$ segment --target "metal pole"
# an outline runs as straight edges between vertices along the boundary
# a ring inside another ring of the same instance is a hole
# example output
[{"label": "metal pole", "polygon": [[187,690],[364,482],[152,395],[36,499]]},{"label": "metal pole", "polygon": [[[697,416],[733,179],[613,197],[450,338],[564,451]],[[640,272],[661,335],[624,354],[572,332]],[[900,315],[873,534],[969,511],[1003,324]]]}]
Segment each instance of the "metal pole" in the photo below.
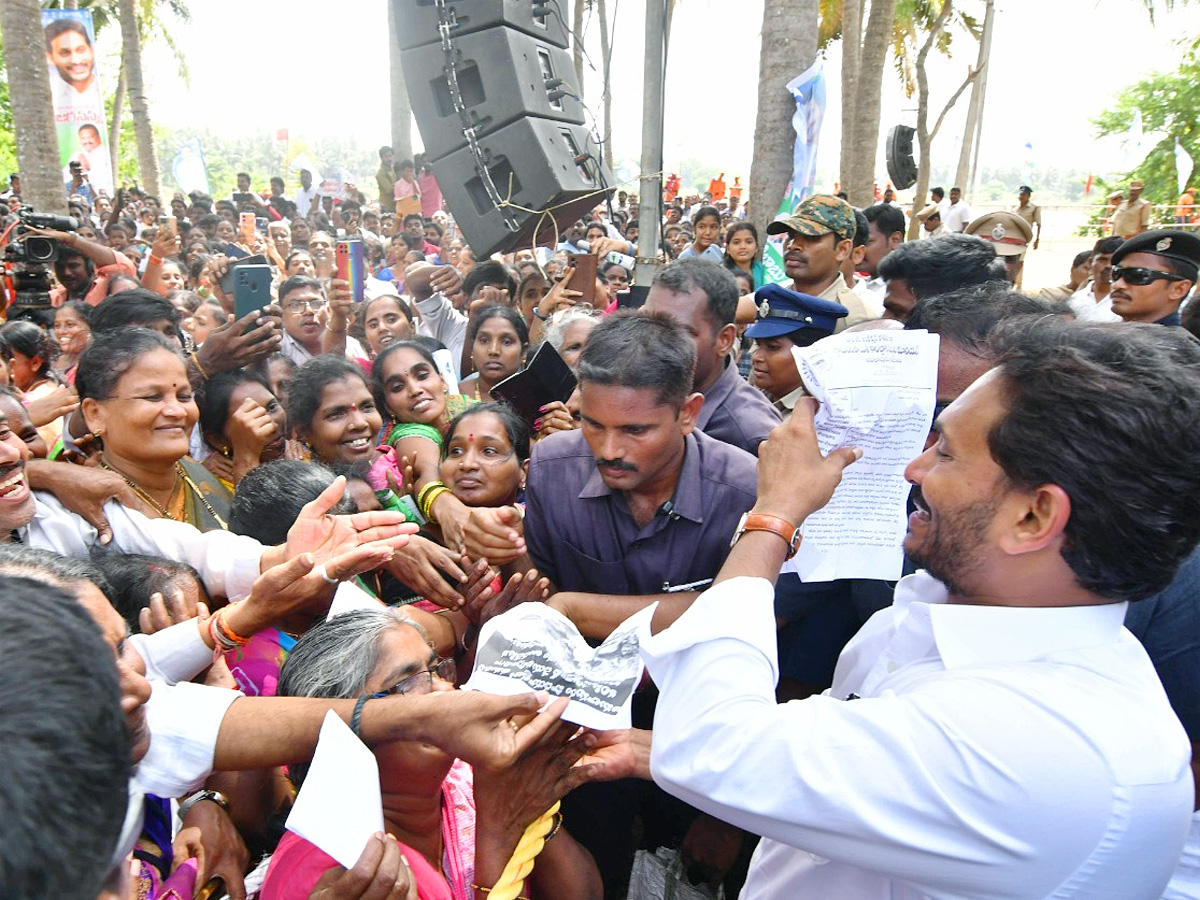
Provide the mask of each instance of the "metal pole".
[{"label": "metal pole", "polygon": [[664,39],[667,0],[648,0],[646,10],[644,69],[643,132],[639,187],[639,234],[635,281],[639,285],[650,285],[657,268],[657,258],[660,248],[662,188],[664,79]]},{"label": "metal pole", "polygon": [[[971,179],[971,164],[978,120],[981,111],[982,95],[982,81],[987,67],[994,10],[994,0],[987,1],[984,21],[980,35],[976,69],[979,73],[971,87],[970,98],[957,169],[955,174],[954,185],[964,189],[969,187]],[[972,199],[969,193],[967,199]]]}]

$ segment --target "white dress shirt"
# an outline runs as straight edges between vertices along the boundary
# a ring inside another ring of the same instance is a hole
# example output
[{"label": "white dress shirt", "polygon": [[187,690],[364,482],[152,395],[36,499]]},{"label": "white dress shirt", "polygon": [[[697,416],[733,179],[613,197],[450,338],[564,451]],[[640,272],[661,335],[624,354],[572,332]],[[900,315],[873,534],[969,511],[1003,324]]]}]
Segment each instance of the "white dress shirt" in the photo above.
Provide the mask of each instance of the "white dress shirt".
[{"label": "white dress shirt", "polygon": [[972,219],[971,209],[966,202],[960,199],[958,203],[951,203],[943,210],[941,215],[943,227],[949,232],[963,232]]},{"label": "white dress shirt", "polygon": [[1097,301],[1092,282],[1088,282],[1068,298],[1068,304],[1079,321],[1104,322],[1117,322],[1122,321],[1120,317],[1112,311],[1112,300],[1111,291],[1101,300]]},{"label": "white dress shirt", "polygon": [[[198,572],[209,594],[228,597],[231,602],[247,596],[260,571],[263,546],[251,538],[224,531],[201,532],[189,524],[167,519],[152,519],[111,500],[103,508],[114,535],[110,548],[130,553],[160,556],[188,564]],[[64,556],[87,558],[91,547],[98,543],[96,530],[79,516],[69,511],[51,494],[35,491],[36,509],[34,517],[27,526],[19,529],[22,541],[32,547],[49,550]]]},{"label": "white dress shirt", "polygon": [[876,317],[882,316],[884,311],[884,298],[886,291],[886,283],[882,278],[876,277],[864,278],[857,277],[852,289],[861,300],[869,312]]},{"label": "white dress shirt", "polygon": [[654,779],[669,792],[719,818],[764,836],[754,856],[742,898],[939,898],[1104,898],[1133,900],[1159,898],[1179,858],[1190,824],[1193,801],[1190,746],[1142,646],[1122,627],[1126,604],[1040,609],[947,604],[944,586],[923,571],[899,582],[893,606],[874,615],[840,655],[832,688],[823,695],[779,705],[774,694],[777,672],[773,588],[766,579],[734,578],[704,593],[672,627],[655,636],[640,634],[643,658],[659,690],[651,765]]}]

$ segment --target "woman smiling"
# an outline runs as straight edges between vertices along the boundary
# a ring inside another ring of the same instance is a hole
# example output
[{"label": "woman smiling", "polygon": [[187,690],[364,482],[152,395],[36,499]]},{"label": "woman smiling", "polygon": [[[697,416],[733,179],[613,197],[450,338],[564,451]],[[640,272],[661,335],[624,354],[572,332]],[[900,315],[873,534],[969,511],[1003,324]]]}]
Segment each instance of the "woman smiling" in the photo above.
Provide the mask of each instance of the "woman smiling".
[{"label": "woman smiling", "polygon": [[227,528],[231,495],[208,471],[188,458],[189,438],[199,416],[183,359],[176,348],[159,333],[143,328],[130,328],[97,336],[80,359],[76,380],[83,415],[89,431],[103,442],[100,466],[118,473],[140,497],[163,517],[187,522],[203,531]]}]

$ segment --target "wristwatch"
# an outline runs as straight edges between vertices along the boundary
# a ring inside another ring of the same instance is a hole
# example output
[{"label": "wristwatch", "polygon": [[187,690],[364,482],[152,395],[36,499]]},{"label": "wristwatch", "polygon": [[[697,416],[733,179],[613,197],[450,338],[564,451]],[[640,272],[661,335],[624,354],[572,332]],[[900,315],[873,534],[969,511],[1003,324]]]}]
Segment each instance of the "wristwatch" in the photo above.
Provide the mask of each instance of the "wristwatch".
[{"label": "wristwatch", "polygon": [[207,800],[215,803],[227,813],[231,810],[228,800],[222,793],[212,790],[199,790],[179,803],[178,816],[181,823],[188,813],[198,802]]},{"label": "wristwatch", "polygon": [[748,531],[763,531],[775,534],[782,538],[788,545],[788,551],[785,558],[789,560],[795,555],[799,548],[802,538],[801,530],[780,517],[764,514],[746,512],[742,516],[730,542],[730,548],[734,546],[744,533]]}]

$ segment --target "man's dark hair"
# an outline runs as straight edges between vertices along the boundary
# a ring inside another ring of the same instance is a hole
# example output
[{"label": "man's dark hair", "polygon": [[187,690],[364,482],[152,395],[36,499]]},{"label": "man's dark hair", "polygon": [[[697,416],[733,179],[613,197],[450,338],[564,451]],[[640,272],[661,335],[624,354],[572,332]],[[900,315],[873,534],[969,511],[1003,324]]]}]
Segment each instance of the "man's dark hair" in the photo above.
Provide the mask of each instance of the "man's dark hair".
[{"label": "man's dark hair", "polygon": [[739,292],[735,277],[726,268],[713,261],[697,257],[691,257],[672,262],[660,270],[653,280],[652,287],[660,287],[675,293],[688,293],[698,290],[703,292],[708,299],[707,312],[715,333],[725,326],[735,322]]},{"label": "man's dark hair", "polygon": [[889,237],[893,233],[900,233],[903,239],[906,230],[905,217],[902,210],[891,205],[879,203],[869,206],[862,210],[869,223],[874,223],[876,230],[885,237]]},{"label": "man's dark hair", "polygon": [[939,200],[945,197],[945,189],[939,186],[931,189],[931,195]]},{"label": "man's dark hair", "polygon": [[[0,880],[5,896],[88,899],[97,897],[110,871],[127,804],[131,760],[129,736],[121,706],[121,690],[112,650],[87,612],[68,591],[29,577],[0,578],[0,719],[6,736],[0,744],[0,766],[6,775],[0,782]],[[80,798],[86,798],[87,815],[80,815]]]},{"label": "man's dark hair", "polygon": [[424,228],[434,228],[440,239],[444,235],[444,230],[442,226],[433,219],[424,221]]},{"label": "man's dark hair", "polygon": [[906,330],[923,329],[949,340],[978,356],[990,357],[989,337],[999,324],[1019,316],[1046,316],[1063,315],[1069,311],[1069,307],[1037,299],[1013,290],[1007,282],[989,282],[939,294],[918,300],[904,325]]},{"label": "man's dark hair", "polygon": [[411,221],[415,220],[421,222],[424,228],[425,220],[421,214],[415,213],[411,213],[404,216],[402,220],[402,227],[405,227]]},{"label": "man's dark hair", "polygon": [[1200,455],[1200,344],[1184,331],[1155,325],[1078,323],[1053,318],[1018,320],[998,329],[994,340],[1008,411],[987,437],[992,455],[1015,487],[1027,489],[1046,484],[1060,485],[1072,501],[1061,554],[1083,588],[1106,598],[1139,600],[1164,589],[1200,539],[1200,468],[1180,463]]},{"label": "man's dark hair", "polygon": [[1072,262],[1072,268],[1075,268],[1090,260],[1094,254],[1094,250],[1084,250],[1077,253]]},{"label": "man's dark hair", "polygon": [[148,607],[153,593],[167,593],[180,577],[199,580],[199,574],[188,564],[162,557],[113,551],[95,544],[90,551],[91,563],[110,587],[104,591],[117,612],[121,614],[132,633],[142,633],[139,618],[141,610]]},{"label": "man's dark hair", "polygon": [[[336,479],[334,473],[321,463],[296,460],[277,460],[258,467],[247,474],[238,485],[232,504],[229,525],[230,532],[251,537],[268,546],[286,543],[288,532],[305,505],[318,497]],[[353,510],[353,503],[347,494],[332,511],[336,514]]]},{"label": "man's dark hair", "polygon": [[992,244],[973,235],[953,233],[929,239],[904,243],[882,259],[877,270],[878,276],[884,280],[903,279],[914,297],[923,298],[963,287],[995,281],[1006,281],[1006,273],[1003,261],[997,259]]},{"label": "man's dark hair", "polygon": [[320,292],[324,296],[320,281],[312,276],[302,274],[299,274],[288,277],[280,286],[278,292],[278,301],[282,304],[287,295],[294,291],[303,288],[312,288]]},{"label": "man's dark hair", "polygon": [[467,297],[471,297],[477,287],[487,285],[508,291],[509,297],[515,300],[517,283],[505,265],[495,260],[486,260],[475,266],[464,278],[462,289]]},{"label": "man's dark hair", "polygon": [[1125,240],[1119,236],[1114,235],[1099,239],[1094,246],[1092,251],[1093,255],[1111,255],[1119,248]]},{"label": "man's dark hair", "polygon": [[179,311],[164,298],[142,287],[137,287],[109,297],[97,306],[92,313],[90,325],[94,335],[134,326],[144,327],[166,319],[177,328],[179,324]]},{"label": "man's dark hair", "polygon": [[869,222],[863,210],[853,209],[856,224],[855,231],[852,240],[852,247],[865,246],[868,241],[870,236],[869,227]]},{"label": "man's dark hair", "polygon": [[379,148],[378,154],[381,160],[387,155],[390,154],[394,155],[394,151],[392,147],[388,145],[384,145]]},{"label": "man's dark hair", "polygon": [[657,402],[679,410],[691,391],[696,357],[695,344],[682,327],[665,314],[621,312],[601,320],[591,332],[578,363],[577,376],[581,385],[588,382],[608,386],[655,390]]},{"label": "man's dark hair", "polygon": [[239,180],[243,178],[248,179],[246,180],[251,180],[251,176],[246,172],[238,172],[235,177]]},{"label": "man's dark hair", "polygon": [[47,53],[52,53],[52,43],[56,38],[69,31],[73,31],[81,35],[90,47],[92,43],[86,27],[80,19],[69,17],[57,18],[44,28],[45,46]]}]

